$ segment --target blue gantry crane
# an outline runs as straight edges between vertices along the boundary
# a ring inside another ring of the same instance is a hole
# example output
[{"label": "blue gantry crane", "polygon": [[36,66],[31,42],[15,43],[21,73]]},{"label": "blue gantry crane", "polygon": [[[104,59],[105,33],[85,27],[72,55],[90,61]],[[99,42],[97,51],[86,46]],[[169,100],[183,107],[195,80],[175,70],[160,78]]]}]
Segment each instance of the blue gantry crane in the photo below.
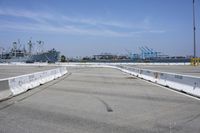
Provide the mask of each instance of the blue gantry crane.
[{"label": "blue gantry crane", "polygon": [[146,46],[142,47],[139,47],[139,48],[141,52],[141,58],[144,59],[157,58],[160,56],[161,52],[158,52],[152,49],[153,48],[149,48]]}]

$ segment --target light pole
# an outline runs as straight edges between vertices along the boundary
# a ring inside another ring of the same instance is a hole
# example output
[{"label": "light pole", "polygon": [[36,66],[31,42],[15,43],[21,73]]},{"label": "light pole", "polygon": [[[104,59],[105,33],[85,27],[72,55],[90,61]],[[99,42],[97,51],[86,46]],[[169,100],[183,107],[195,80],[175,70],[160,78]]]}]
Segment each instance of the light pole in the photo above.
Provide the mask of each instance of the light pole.
[{"label": "light pole", "polygon": [[193,39],[194,43],[194,58],[196,58],[196,32],[195,19],[195,0],[193,0],[193,35],[194,39],[193,37],[194,41]]}]

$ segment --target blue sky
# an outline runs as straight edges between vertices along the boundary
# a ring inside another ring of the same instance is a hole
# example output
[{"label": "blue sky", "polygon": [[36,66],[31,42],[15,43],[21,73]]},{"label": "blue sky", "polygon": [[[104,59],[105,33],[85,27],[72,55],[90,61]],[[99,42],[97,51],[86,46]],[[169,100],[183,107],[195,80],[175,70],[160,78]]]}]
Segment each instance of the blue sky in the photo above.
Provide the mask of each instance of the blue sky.
[{"label": "blue sky", "polygon": [[[83,56],[97,54],[104,52],[119,54],[126,54],[126,49],[135,53],[139,53],[139,47],[143,46],[147,46],[168,55],[180,55],[185,56],[193,54],[193,46],[192,15],[192,0],[0,0],[0,47],[8,48],[12,43],[19,38],[24,45],[31,37],[33,41],[42,40],[45,42],[45,49],[55,48],[68,57]],[[196,0],[197,34],[197,54],[200,55],[199,37],[200,7],[200,0]]]}]

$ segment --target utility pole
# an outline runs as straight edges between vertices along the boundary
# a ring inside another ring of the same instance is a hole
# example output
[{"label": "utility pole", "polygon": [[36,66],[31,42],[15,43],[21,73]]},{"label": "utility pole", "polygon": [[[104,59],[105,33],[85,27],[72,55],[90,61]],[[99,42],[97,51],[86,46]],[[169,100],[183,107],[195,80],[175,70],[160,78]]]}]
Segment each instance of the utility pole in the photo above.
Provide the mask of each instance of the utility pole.
[{"label": "utility pole", "polygon": [[193,39],[194,43],[194,58],[196,58],[196,32],[195,19],[195,0],[193,0],[193,35],[194,39],[193,37],[194,41]]}]

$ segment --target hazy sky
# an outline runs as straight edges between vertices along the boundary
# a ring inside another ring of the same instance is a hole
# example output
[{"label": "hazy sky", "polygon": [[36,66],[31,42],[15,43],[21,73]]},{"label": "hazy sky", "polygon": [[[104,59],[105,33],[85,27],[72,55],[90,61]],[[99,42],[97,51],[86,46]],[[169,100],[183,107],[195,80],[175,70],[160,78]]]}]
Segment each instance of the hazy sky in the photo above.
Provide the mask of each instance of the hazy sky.
[{"label": "hazy sky", "polygon": [[[45,41],[45,49],[55,48],[63,54],[67,56],[83,56],[97,54],[104,52],[119,54],[126,54],[126,49],[139,54],[139,47],[143,46],[147,46],[168,55],[193,55],[193,49],[192,12],[192,0],[0,0],[0,47],[8,48],[12,43],[18,39],[24,44],[32,37],[32,41],[41,40]],[[196,0],[197,33],[197,54],[200,55],[200,29],[199,25],[200,21],[200,0]]]}]

